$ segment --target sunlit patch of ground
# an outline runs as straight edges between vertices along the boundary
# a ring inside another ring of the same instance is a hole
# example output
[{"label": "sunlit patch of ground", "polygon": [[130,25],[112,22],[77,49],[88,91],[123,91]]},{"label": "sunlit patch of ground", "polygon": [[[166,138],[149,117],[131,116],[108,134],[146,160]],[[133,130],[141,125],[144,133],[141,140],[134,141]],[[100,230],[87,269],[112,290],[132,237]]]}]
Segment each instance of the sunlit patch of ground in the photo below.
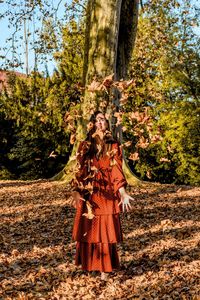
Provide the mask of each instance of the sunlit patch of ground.
[{"label": "sunlit patch of ground", "polygon": [[121,270],[111,273],[107,281],[101,281],[98,272],[88,273],[74,266],[75,243],[71,239],[73,220],[75,210],[68,205],[69,187],[61,185],[55,182],[43,181],[0,181],[0,300],[59,299],[156,299],[189,299],[200,300],[200,188],[184,186],[152,184],[130,190],[135,200],[132,212],[121,215],[124,237],[124,242],[118,246],[121,262]]}]

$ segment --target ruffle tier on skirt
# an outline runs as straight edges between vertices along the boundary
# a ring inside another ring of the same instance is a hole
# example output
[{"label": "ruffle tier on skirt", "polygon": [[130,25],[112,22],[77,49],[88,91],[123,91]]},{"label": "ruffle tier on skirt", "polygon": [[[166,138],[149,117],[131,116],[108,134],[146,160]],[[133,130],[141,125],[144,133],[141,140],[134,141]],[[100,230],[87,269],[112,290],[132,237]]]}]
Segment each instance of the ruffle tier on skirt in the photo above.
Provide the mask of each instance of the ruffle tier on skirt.
[{"label": "ruffle tier on skirt", "polygon": [[75,217],[72,237],[76,241],[82,242],[97,243],[114,243],[121,242],[122,240],[122,236],[121,225],[120,221],[119,214],[105,215],[96,215],[93,219],[89,219],[83,216],[80,217],[78,213]]},{"label": "ruffle tier on skirt", "polygon": [[83,270],[91,271],[112,272],[114,268],[115,269],[119,269],[119,260],[117,251],[116,246],[117,245],[113,243],[107,244],[109,243],[95,243],[77,242],[76,249],[75,265],[82,265]]},{"label": "ruffle tier on skirt", "polygon": [[106,272],[110,272],[114,269],[119,269],[119,261],[116,244],[117,243],[122,241],[122,235],[120,219],[118,214],[101,215],[97,215],[92,219],[88,219],[85,217],[81,216],[77,213],[74,221],[73,234],[73,239],[77,241],[76,250],[76,254],[75,261],[76,265],[82,265],[82,269],[85,270],[92,271],[96,270]]}]

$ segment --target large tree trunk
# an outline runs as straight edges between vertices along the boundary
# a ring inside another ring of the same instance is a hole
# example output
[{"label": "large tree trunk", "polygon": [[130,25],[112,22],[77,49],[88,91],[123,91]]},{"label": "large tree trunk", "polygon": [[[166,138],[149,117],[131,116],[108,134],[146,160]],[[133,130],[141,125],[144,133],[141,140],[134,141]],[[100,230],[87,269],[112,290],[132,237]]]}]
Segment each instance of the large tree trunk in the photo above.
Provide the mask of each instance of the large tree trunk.
[{"label": "large tree trunk", "polygon": [[[90,85],[94,78],[99,81],[109,75],[114,74],[114,79],[118,80],[122,78],[126,80],[128,65],[131,57],[136,35],[138,15],[138,0],[88,0],[87,9],[86,32],[84,60],[83,81],[85,86]],[[86,136],[86,124],[91,114],[91,110],[97,108],[101,99],[98,99],[95,93],[91,94],[86,90],[83,104],[81,108],[82,112],[82,118],[79,122],[77,129],[77,134],[76,141],[72,153],[73,158],[77,148],[77,144]],[[57,175],[54,179],[70,180],[73,175],[73,163],[70,159],[64,170]],[[123,169],[129,184],[135,184],[139,181],[131,172],[127,164],[124,159]],[[119,102],[120,94],[117,90],[113,91],[114,96],[110,101],[109,110],[113,103],[118,112],[120,104]],[[122,142],[122,133],[120,127],[114,132]],[[113,124],[114,117],[110,122]]]}]

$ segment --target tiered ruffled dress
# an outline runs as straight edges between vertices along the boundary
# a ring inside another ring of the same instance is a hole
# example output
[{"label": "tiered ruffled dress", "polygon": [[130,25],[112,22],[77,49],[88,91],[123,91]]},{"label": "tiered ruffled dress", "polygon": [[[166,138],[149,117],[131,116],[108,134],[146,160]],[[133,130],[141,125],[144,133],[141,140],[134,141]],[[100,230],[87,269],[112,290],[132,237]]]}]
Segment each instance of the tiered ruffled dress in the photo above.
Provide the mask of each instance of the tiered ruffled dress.
[{"label": "tiered ruffled dress", "polygon": [[[97,270],[103,272],[110,272],[115,269],[119,269],[119,260],[116,245],[117,243],[122,241],[122,233],[119,214],[121,211],[121,204],[119,207],[120,197],[118,191],[120,187],[125,186],[127,183],[122,170],[122,153],[118,143],[111,144],[114,155],[111,160],[109,156],[106,155],[100,159],[94,158],[92,161],[92,167],[96,170],[95,175],[92,180],[93,192],[89,197],[89,201],[91,205],[94,216],[94,219],[89,219],[85,216],[82,215],[87,212],[86,202],[82,201],[78,204],[73,227],[73,238],[76,242],[76,252],[75,261],[76,265],[82,265],[83,270],[93,271]],[[78,151],[79,154],[84,146],[85,142],[81,142]]]}]

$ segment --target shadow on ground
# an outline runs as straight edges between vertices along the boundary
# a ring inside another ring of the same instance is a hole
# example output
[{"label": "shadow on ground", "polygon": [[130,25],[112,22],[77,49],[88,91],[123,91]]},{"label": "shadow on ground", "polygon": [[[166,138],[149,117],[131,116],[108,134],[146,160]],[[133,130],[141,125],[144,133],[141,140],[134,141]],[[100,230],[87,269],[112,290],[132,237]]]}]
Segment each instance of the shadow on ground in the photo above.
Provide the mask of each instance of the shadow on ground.
[{"label": "shadow on ground", "polygon": [[38,299],[42,297],[46,299],[61,299],[62,296],[71,299],[88,295],[88,299],[94,299],[101,296],[107,299],[127,299],[128,294],[149,299],[155,299],[155,295],[161,299],[166,293],[172,297],[174,292],[182,293],[180,299],[187,293],[191,297],[198,295],[198,282],[193,277],[199,273],[196,269],[200,258],[200,245],[199,236],[200,220],[199,207],[200,201],[199,197],[200,193],[199,189],[171,186],[158,186],[157,190],[134,189],[135,199],[134,207],[132,213],[121,215],[124,235],[124,243],[118,246],[121,257],[121,269],[117,272],[113,272],[110,276],[110,281],[102,283],[99,278],[99,274],[87,274],[74,266],[75,245],[71,238],[73,221],[75,210],[67,204],[68,192],[65,187],[52,182],[44,181],[30,183],[16,182],[0,183],[0,186],[5,188],[0,191],[0,216],[1,220],[0,237],[0,277],[2,293],[0,295],[0,299],[19,299],[24,295],[29,299]]}]

